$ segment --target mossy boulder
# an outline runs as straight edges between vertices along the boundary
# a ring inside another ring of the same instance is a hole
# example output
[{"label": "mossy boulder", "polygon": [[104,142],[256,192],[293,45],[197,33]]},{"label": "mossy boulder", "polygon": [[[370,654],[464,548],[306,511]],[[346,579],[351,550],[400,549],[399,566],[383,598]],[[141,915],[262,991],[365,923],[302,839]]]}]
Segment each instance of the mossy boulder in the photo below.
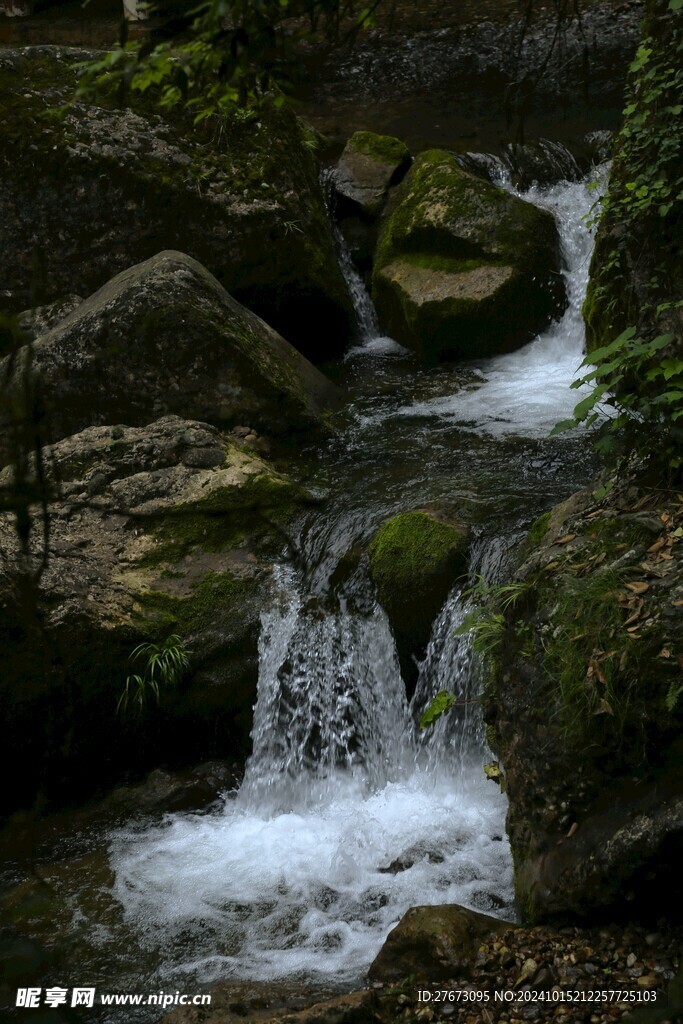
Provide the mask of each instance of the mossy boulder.
[{"label": "mossy boulder", "polygon": [[[258,317],[232,299],[215,278],[191,257],[169,250],[117,276],[31,345],[30,364],[44,397],[52,438],[58,439],[87,426],[106,423],[145,424],[168,412],[225,426],[247,422],[273,433],[320,427],[330,409],[339,404],[339,394],[334,386],[302,355]],[[24,388],[24,359],[17,360],[10,391]],[[4,377],[10,365],[8,356],[0,366]]]},{"label": "mossy boulder", "polygon": [[[249,449],[203,423],[167,416],[145,427],[92,427],[53,446],[48,461],[56,495],[49,505],[50,533],[46,549],[40,529],[33,530],[29,561],[22,555],[13,515],[0,516],[0,655],[3,661],[2,742],[16,770],[16,782],[4,795],[11,806],[30,803],[41,786],[51,800],[63,800],[120,780],[122,772],[138,772],[163,762],[181,764],[209,756],[240,758],[246,752],[256,691],[260,613],[272,597],[271,565],[284,551],[294,517],[312,500],[300,486],[268,466]],[[179,687],[162,691],[160,707],[151,704],[142,718],[117,716],[117,703],[131,666],[129,656],[137,643],[162,641],[173,633],[179,635],[189,652],[191,671]],[[11,483],[11,470],[0,473],[0,485]],[[43,570],[37,572],[42,552],[46,557]]]},{"label": "mossy boulder", "polygon": [[380,603],[388,615],[396,640],[404,676],[409,687],[414,681],[414,659],[423,649],[429,638],[433,622],[457,577],[467,571],[468,532],[459,524],[439,519],[430,511],[416,510],[399,514],[385,522],[376,532],[369,547],[370,574]]},{"label": "mossy boulder", "polygon": [[507,828],[514,860],[517,901],[530,920],[572,916],[593,919],[598,914],[662,915],[683,893],[678,865],[683,854],[683,775],[681,768],[683,709],[683,616],[683,507],[677,493],[652,492],[623,477],[610,488],[581,491],[536,521],[515,577],[521,585],[517,601],[502,611],[505,626],[495,650],[484,697],[488,741],[505,767],[508,806]]},{"label": "mossy boulder", "polygon": [[358,213],[369,219],[375,218],[385,205],[390,187],[397,184],[405,175],[410,165],[411,159],[407,146],[397,138],[381,135],[366,131],[355,132],[348,141],[335,169],[333,178],[340,214]]},{"label": "mossy boulder", "polygon": [[314,134],[288,109],[265,108],[245,117],[240,111],[220,122],[194,126],[192,112],[177,109],[162,116],[149,99],[131,96],[127,108],[117,108],[112,100],[73,103],[60,115],[59,108],[74,96],[78,62],[93,56],[84,51],[45,46],[0,51],[0,290],[15,309],[26,308],[36,287],[48,302],[70,292],[89,295],[113,276],[164,249],[180,249],[204,264],[229,291],[272,324],[297,347],[316,358],[326,358],[343,348],[353,316],[349,296],[335,257],[332,236],[319,183]]},{"label": "mossy boulder", "polygon": [[564,300],[557,230],[552,215],[463,170],[451,154],[435,150],[419,155],[391,203],[378,240],[373,275],[373,294],[384,331],[428,359],[452,357],[471,358],[492,355],[521,345],[561,311]]}]

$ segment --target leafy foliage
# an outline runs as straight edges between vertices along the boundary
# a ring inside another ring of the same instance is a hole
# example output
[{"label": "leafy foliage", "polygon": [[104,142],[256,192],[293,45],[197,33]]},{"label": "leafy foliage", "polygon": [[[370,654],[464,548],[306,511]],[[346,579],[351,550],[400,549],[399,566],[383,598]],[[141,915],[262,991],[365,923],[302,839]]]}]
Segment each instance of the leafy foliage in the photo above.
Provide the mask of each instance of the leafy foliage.
[{"label": "leafy foliage", "polygon": [[176,686],[190,666],[188,653],[181,638],[177,634],[172,634],[160,643],[144,643],[137,646],[131,653],[129,660],[133,663],[143,663],[142,674],[138,673],[129,674],[117,706],[117,713],[126,713],[129,703],[137,705],[137,711],[140,715],[152,697],[158,706],[160,701],[162,688],[170,688]]},{"label": "leafy foliage", "polygon": [[84,65],[79,95],[83,97],[100,90],[118,90],[120,99],[130,91],[142,94],[150,92],[162,107],[169,108],[182,103],[195,112],[196,123],[228,111],[236,106],[243,108],[269,100],[280,106],[292,90],[297,74],[297,44],[305,38],[319,34],[329,42],[338,44],[352,40],[359,31],[373,24],[376,10],[384,0],[302,0],[203,0],[193,11],[194,18],[188,31],[179,39],[122,41],[117,48]]},{"label": "leafy foliage", "polygon": [[636,337],[635,329],[630,327],[612,342],[590,353],[581,365],[589,371],[572,383],[573,389],[592,384],[591,393],[576,405],[572,418],[561,422],[552,430],[555,434],[582,424],[597,430],[596,447],[608,456],[632,452],[651,465],[670,482],[674,482],[683,465],[683,359],[666,351],[671,348],[673,334],[661,335],[649,341]]}]

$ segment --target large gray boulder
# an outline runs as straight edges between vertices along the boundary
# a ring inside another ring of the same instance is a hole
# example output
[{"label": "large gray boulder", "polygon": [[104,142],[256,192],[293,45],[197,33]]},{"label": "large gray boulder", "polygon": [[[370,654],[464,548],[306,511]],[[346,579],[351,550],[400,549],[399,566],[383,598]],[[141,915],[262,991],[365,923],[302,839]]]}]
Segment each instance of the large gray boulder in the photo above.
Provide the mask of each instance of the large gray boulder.
[{"label": "large gray boulder", "polygon": [[[312,500],[300,486],[272,469],[246,445],[200,422],[167,416],[145,427],[95,426],[55,444],[44,456],[52,484],[47,539],[40,528],[40,509],[34,507],[29,556],[23,553],[13,514],[0,514],[0,657],[3,667],[0,707],[3,747],[14,765],[15,783],[5,791],[5,803],[14,807],[33,800],[42,783],[53,800],[86,795],[96,787],[120,780],[121,773],[210,756],[240,758],[246,751],[256,693],[260,615],[272,595],[272,562],[283,555],[293,519]],[[180,636],[190,655],[190,672],[179,687],[162,688],[160,707],[151,701],[141,717],[116,715],[127,673],[141,670],[128,659],[139,642],[162,642],[172,634]],[[0,472],[0,489],[12,485],[12,469]]]},{"label": "large gray boulder", "polygon": [[[338,391],[312,364],[264,322],[229,296],[216,279],[195,260],[179,252],[165,251],[117,276],[31,345],[31,365],[44,395],[51,437],[56,440],[90,425],[112,423],[145,424],[168,412],[225,426],[246,422],[273,433],[320,427],[330,409],[338,403]],[[23,379],[24,359],[18,358],[10,390],[20,391]],[[8,356],[0,365],[3,378],[9,367]]]},{"label": "large gray boulder", "polygon": [[85,51],[43,46],[0,51],[0,291],[17,311],[26,308],[36,287],[48,302],[69,293],[89,295],[116,274],[168,247],[186,252],[208,267],[230,293],[265,317],[296,346],[315,358],[326,358],[345,346],[352,317],[349,296],[335,257],[332,236],[319,183],[314,134],[288,109],[265,108],[245,117],[242,113],[194,126],[192,112],[177,108],[161,117],[147,97],[128,96],[128,106],[119,109],[112,101],[72,103],[60,117],[56,111],[72,99],[78,78],[77,63],[94,56]]},{"label": "large gray boulder", "polygon": [[560,312],[564,301],[557,230],[552,215],[463,170],[451,154],[435,150],[421,154],[398,189],[385,218],[376,249],[373,274],[373,294],[384,331],[429,359],[449,357],[472,358],[491,355],[519,346],[545,325],[551,316]]}]

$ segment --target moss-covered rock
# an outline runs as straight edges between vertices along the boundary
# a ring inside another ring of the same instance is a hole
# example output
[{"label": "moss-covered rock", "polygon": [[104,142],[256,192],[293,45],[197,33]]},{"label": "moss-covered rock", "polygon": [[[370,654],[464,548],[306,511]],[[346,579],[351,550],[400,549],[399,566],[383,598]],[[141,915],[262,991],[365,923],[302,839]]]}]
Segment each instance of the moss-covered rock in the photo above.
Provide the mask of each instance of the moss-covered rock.
[{"label": "moss-covered rock", "polygon": [[[119,780],[123,771],[141,771],[161,762],[181,764],[206,756],[241,757],[246,750],[257,683],[257,649],[261,611],[271,597],[271,561],[282,553],[293,518],[311,500],[303,489],[209,425],[169,416],[145,427],[93,427],[52,446],[49,471],[60,489],[48,508],[51,526],[44,569],[29,577],[12,515],[0,516],[0,655],[3,661],[2,742],[15,767],[17,783],[4,793],[10,807],[31,802],[40,787],[55,801]],[[132,667],[128,657],[137,643],[161,641],[177,633],[189,652],[191,671],[180,687],[163,690],[159,709],[152,705],[141,719],[117,716],[117,703]],[[44,538],[33,532],[31,570],[37,570]],[[10,470],[3,471],[0,482],[7,483]]]},{"label": "moss-covered rock", "polygon": [[683,775],[681,771],[681,726],[683,719],[683,541],[683,513],[678,494],[650,493],[622,479],[610,490],[580,492],[537,521],[516,578],[522,585],[517,602],[508,607],[485,698],[489,741],[505,766],[509,804],[507,827],[514,859],[517,899],[531,920],[571,914],[586,917],[602,911],[664,913],[682,887],[678,866],[683,848]]},{"label": "moss-covered rock", "polygon": [[333,180],[342,214],[359,213],[368,218],[375,218],[385,205],[390,187],[397,184],[405,175],[410,165],[410,154],[408,148],[398,139],[365,131],[355,133],[348,141],[335,169]]},{"label": "moss-covered rock", "polygon": [[414,656],[420,653],[429,638],[432,624],[456,578],[467,570],[468,533],[461,525],[437,519],[430,511],[416,510],[399,514],[385,522],[377,531],[369,547],[370,574],[377,591],[378,598],[388,616],[395,634],[402,668],[408,687],[414,680]]},{"label": "moss-covered rock", "polygon": [[344,346],[352,316],[348,294],[335,257],[332,237],[320,188],[312,133],[288,110],[265,109],[244,118],[239,112],[219,124],[193,125],[192,113],[176,110],[162,117],[146,99],[130,97],[132,106],[120,109],[104,99],[101,104],[74,103],[60,116],[56,110],[72,97],[77,79],[77,63],[91,56],[86,52],[52,47],[0,51],[0,292],[10,292],[25,309],[36,286],[48,301],[70,292],[88,295],[118,273],[166,248],[185,251],[209,268],[225,288],[263,316],[299,348],[321,359]]},{"label": "moss-covered rock", "polygon": [[378,240],[373,277],[373,294],[384,329],[389,334],[428,358],[453,356],[469,358],[497,353],[521,344],[561,309],[564,293],[559,274],[559,254],[557,230],[552,215],[463,170],[452,155],[438,150],[420,154],[392,201]]},{"label": "moss-covered rock", "polygon": [[[589,352],[610,342],[627,327],[635,327],[642,336],[673,332],[679,351],[683,348],[683,319],[680,314],[680,302],[683,289],[683,249],[680,243],[683,213],[683,121],[680,116],[683,93],[681,75],[673,72],[683,61],[683,26],[680,13],[673,12],[667,0],[646,0],[641,49],[631,71],[623,127],[615,139],[613,163],[590,266],[589,284],[583,311]],[[638,381],[632,381],[629,386],[638,387]]]},{"label": "moss-covered rock", "polygon": [[[58,439],[92,424],[115,423],[143,424],[169,412],[226,426],[247,422],[270,431],[285,432],[321,426],[327,413],[340,402],[337,390],[310,362],[258,317],[231,298],[214,277],[192,258],[169,250],[118,275],[33,344],[30,353],[31,366],[43,394],[52,438]],[[16,361],[10,391],[21,393],[25,382],[24,359]],[[0,366],[3,377],[9,372],[9,356]]]}]

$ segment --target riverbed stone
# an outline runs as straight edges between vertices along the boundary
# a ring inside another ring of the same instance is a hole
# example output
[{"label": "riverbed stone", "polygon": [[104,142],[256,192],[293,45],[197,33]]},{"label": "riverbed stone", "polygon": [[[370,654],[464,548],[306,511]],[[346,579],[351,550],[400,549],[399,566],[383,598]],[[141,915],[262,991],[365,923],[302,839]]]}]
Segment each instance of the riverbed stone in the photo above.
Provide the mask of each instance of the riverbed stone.
[{"label": "riverbed stone", "polygon": [[[32,345],[28,360],[44,401],[51,437],[56,440],[90,425],[110,423],[145,424],[168,412],[229,427],[246,421],[274,433],[320,427],[332,408],[339,404],[339,392],[309,361],[257,316],[234,300],[207,270],[186,254],[167,250],[119,274]],[[18,359],[9,392],[19,394],[25,386],[24,359]],[[3,377],[10,367],[9,356],[0,366]]]},{"label": "riverbed stone", "polygon": [[428,359],[484,357],[520,346],[562,310],[565,296],[560,271],[559,240],[553,215],[462,169],[452,155],[435,149],[419,155],[391,202],[378,239],[373,274],[373,294],[384,332]]},{"label": "riverbed stone", "polygon": [[412,977],[417,981],[436,982],[468,975],[480,945],[512,927],[510,922],[499,920],[455,904],[438,906],[420,906],[409,909],[389,935],[369,970],[370,981],[387,983],[396,982]]},{"label": "riverbed stone", "polygon": [[[119,780],[123,770],[137,772],[162,763],[181,764],[209,756],[241,758],[246,750],[256,692],[260,614],[274,593],[271,566],[287,547],[291,522],[312,499],[297,483],[273,470],[249,448],[206,424],[168,415],[147,426],[90,427],[43,452],[53,495],[48,504],[49,535],[41,533],[39,508],[35,508],[28,555],[23,551],[13,515],[0,516],[0,655],[3,661],[2,740],[16,770],[15,784],[5,789],[5,801],[14,807],[30,801],[42,786],[52,801]],[[141,670],[141,662],[129,660],[138,643],[159,643],[176,634],[188,652],[191,668],[177,687],[162,687],[159,707],[151,697],[139,716],[134,705],[116,713],[127,675]],[[12,470],[0,473],[0,487],[12,486]]]},{"label": "riverbed stone", "polygon": [[413,675],[414,657],[428,641],[433,622],[456,579],[467,571],[468,532],[461,524],[437,517],[431,510],[415,510],[398,514],[381,525],[373,537],[369,549],[370,574],[380,602],[387,614],[396,638],[402,669],[410,686]]},{"label": "riverbed stone", "polygon": [[399,183],[409,168],[411,159],[407,146],[397,138],[360,130],[349,139],[334,171],[333,180],[340,210],[346,213],[359,213],[369,219],[374,219],[384,207],[390,187]]},{"label": "riverbed stone", "polygon": [[320,186],[315,136],[290,109],[263,105],[258,112],[228,114],[221,123],[193,124],[193,112],[179,108],[161,114],[148,97],[132,94],[121,108],[112,96],[79,99],[59,112],[75,93],[78,63],[93,57],[88,51],[41,46],[0,50],[0,289],[16,309],[26,308],[37,285],[48,302],[70,292],[88,296],[116,274],[166,248],[183,250],[206,266],[227,289],[314,358],[327,358],[345,346],[353,316],[348,292],[335,257],[332,235]]},{"label": "riverbed stone", "polygon": [[683,774],[681,770],[681,726],[683,722],[683,507],[677,492],[653,491],[627,476],[583,490],[551,510],[535,524],[515,576],[520,588],[518,599],[504,614],[505,626],[496,648],[483,701],[490,744],[506,768],[507,830],[514,858],[516,899],[531,921],[572,916],[589,920],[597,914],[664,915],[681,895],[680,858],[683,853]]}]

